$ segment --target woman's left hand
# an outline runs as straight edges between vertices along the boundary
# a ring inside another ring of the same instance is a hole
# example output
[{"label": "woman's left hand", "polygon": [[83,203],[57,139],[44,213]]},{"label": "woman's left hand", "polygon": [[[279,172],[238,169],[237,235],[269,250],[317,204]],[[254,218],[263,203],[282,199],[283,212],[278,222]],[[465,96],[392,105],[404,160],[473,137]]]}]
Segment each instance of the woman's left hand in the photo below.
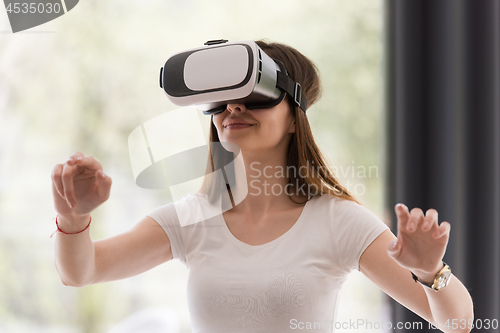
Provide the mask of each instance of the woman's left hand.
[{"label": "woman's left hand", "polygon": [[397,218],[397,240],[394,248],[392,242],[388,244],[387,248],[389,256],[395,260],[399,265],[410,270],[423,281],[428,282],[432,282],[435,275],[443,268],[442,259],[444,256],[449,238],[449,234],[451,227],[448,222],[443,222],[438,226],[438,212],[434,209],[428,209],[424,217],[421,208],[415,207],[409,213],[407,205],[399,204],[395,206]]}]

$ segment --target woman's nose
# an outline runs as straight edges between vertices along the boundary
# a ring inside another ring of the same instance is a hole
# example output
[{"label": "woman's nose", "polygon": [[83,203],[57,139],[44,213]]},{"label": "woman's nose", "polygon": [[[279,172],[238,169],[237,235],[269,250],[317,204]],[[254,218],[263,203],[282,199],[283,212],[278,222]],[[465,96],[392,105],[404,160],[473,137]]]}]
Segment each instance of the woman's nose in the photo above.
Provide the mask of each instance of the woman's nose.
[{"label": "woman's nose", "polygon": [[227,110],[232,113],[232,112],[237,111],[237,112],[241,112],[245,110],[246,112],[246,108],[244,104],[237,104],[233,103],[235,104],[227,104]]}]

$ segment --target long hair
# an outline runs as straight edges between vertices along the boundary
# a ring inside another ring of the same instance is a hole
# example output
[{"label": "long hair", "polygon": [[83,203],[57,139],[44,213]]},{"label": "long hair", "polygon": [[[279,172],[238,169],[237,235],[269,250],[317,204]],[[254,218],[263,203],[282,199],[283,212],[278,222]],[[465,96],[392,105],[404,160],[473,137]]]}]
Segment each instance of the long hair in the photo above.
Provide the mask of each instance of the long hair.
[{"label": "long hair", "polygon": [[[287,168],[294,170],[307,170],[304,177],[300,171],[298,176],[294,173],[289,175],[288,182],[298,188],[304,187],[309,191],[313,187],[317,193],[312,196],[319,196],[326,193],[361,204],[349,191],[340,184],[330,167],[325,162],[325,157],[315,142],[306,114],[286,95],[291,110],[295,116],[295,133],[293,133],[289,142],[287,156]],[[264,40],[258,40],[257,44],[267,55],[282,62],[291,78],[300,84],[309,107],[319,100],[322,92],[318,69],[314,63],[294,48],[280,43],[269,43]],[[226,151],[220,144],[217,129],[213,123],[213,116],[211,116],[211,124],[209,141],[214,144],[209,145],[209,159],[203,183],[198,193],[208,195],[210,202],[215,202],[225,188],[232,199],[231,189],[235,184],[234,172],[213,172],[223,170],[234,158],[233,152]]]}]

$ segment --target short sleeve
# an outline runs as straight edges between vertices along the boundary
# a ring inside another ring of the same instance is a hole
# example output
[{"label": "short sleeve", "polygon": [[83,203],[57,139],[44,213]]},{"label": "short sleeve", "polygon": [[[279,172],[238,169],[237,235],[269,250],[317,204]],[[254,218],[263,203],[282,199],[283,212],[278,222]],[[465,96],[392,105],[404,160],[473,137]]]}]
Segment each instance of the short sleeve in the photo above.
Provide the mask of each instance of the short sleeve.
[{"label": "short sleeve", "polygon": [[390,229],[382,220],[365,207],[353,201],[344,199],[336,199],[334,206],[334,221],[333,225],[339,259],[342,264],[344,269],[349,272],[355,269],[359,270],[359,261],[362,254],[369,245],[384,231]]},{"label": "short sleeve", "polygon": [[154,219],[163,229],[167,235],[170,241],[172,253],[173,258],[180,260],[183,264],[187,265],[186,260],[186,255],[185,248],[181,231],[181,228],[178,217],[175,207],[174,203],[169,203],[159,207],[151,211],[146,215]]}]

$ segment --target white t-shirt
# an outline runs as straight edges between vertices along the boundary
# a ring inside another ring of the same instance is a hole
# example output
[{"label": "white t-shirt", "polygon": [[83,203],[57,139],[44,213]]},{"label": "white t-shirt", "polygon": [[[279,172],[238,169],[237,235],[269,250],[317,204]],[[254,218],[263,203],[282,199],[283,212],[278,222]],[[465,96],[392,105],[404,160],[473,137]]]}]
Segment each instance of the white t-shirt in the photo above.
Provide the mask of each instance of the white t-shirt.
[{"label": "white t-shirt", "polygon": [[[327,194],[311,198],[305,205],[296,223],[285,234],[270,242],[255,246],[240,241],[230,232],[221,214],[205,220],[181,227],[173,202],[159,207],[147,214],[160,224],[170,239],[173,258],[181,261],[189,270],[187,295],[193,333],[298,332],[333,332],[338,292],[351,270],[359,269],[359,258],[368,245],[389,227],[365,207],[353,202]],[[206,195],[190,194],[175,203],[188,202],[192,204],[199,200],[208,201]]]}]

